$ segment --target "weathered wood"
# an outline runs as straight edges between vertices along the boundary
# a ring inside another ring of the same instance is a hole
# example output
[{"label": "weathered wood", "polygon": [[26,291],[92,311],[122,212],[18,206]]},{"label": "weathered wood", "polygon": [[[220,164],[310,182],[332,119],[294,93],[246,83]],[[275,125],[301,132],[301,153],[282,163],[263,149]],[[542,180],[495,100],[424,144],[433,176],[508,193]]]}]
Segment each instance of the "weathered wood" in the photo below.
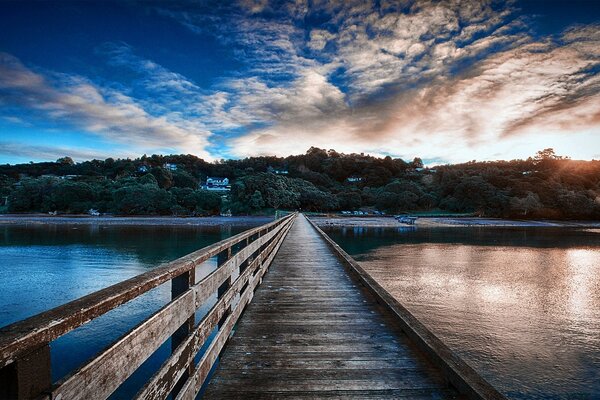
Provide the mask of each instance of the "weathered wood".
[{"label": "weathered wood", "polygon": [[51,388],[50,359],[50,348],[48,344],[44,344],[21,357],[15,362],[0,370],[0,399],[28,399],[36,397],[43,393],[48,393]]},{"label": "weathered wood", "polygon": [[395,399],[428,400],[446,398],[450,399],[455,398],[456,394],[451,390],[434,388],[430,389],[407,389],[367,390],[341,390],[321,391],[317,392],[313,391],[292,391],[294,392],[274,391],[267,392],[256,390],[251,390],[245,391],[243,396],[234,389],[223,390],[219,395],[219,399],[224,400],[230,400],[234,399],[241,400],[249,399],[278,400],[284,399],[289,400],[321,400],[326,399],[347,400],[351,399],[364,400],[386,400]]},{"label": "weathered wood", "polygon": [[183,341],[178,348],[135,397],[139,399],[154,399],[165,398],[172,390],[176,381],[183,375],[183,368],[194,360],[195,355],[231,305],[233,300],[257,269],[261,267],[265,258],[273,251],[286,232],[280,230],[278,235],[269,245],[266,250],[250,263],[248,267],[222,296],[206,315],[192,334]]},{"label": "weathered wood", "polygon": [[52,391],[54,399],[103,399],[107,397],[126,379],[167,339],[193,314],[196,308],[195,303],[194,291],[189,290],[175,300],[171,302],[131,331],[89,363],[84,366],[68,378]]},{"label": "weathered wood", "polygon": [[352,393],[413,393],[418,389],[426,389],[433,398],[451,398],[458,393],[447,389],[442,375],[411,346],[406,336],[390,322],[391,318],[381,314],[377,305],[349,278],[342,264],[316,232],[303,218],[297,218],[276,255],[270,270],[238,324],[235,333],[223,351],[221,360],[203,395],[208,399],[235,398],[245,399],[260,398],[271,393],[274,397],[321,398],[335,392],[358,398]]},{"label": "weathered wood", "polygon": [[[176,298],[190,289],[195,283],[195,268],[177,277],[172,280],[172,299],[176,299]],[[175,331],[171,337],[171,353],[175,352],[177,348],[193,330],[195,325],[195,313],[191,313],[188,319]],[[180,378],[180,381],[176,383],[173,390],[177,393],[185,380],[193,373],[194,367],[194,363],[188,363],[184,368]],[[195,299],[195,306],[199,304],[201,300]]]},{"label": "weathered wood", "polygon": [[251,236],[284,223],[295,216],[292,215],[259,227],[248,230],[232,237],[199,250],[147,272],[58,307],[0,329],[0,369],[13,362],[30,349],[38,347],[44,343],[48,343],[68,332],[166,282],[196,267],[196,266],[235,244]]},{"label": "weathered wood", "polygon": [[471,367],[467,364],[446,345],[376,281],[349,255],[314,223],[307,219],[313,227],[325,240],[339,258],[379,302],[395,315],[403,330],[424,353],[441,369],[448,380],[462,393],[473,399],[492,399],[505,400],[504,396]]},{"label": "weathered wood", "polygon": [[230,333],[245,307],[251,300],[256,286],[260,284],[262,277],[270,265],[283,240],[279,240],[274,248],[268,256],[267,260],[263,263],[257,273],[251,277],[248,285],[242,294],[238,303],[235,308],[227,318],[209,347],[198,364],[194,374],[186,383],[176,398],[176,400],[193,400],[203,385],[214,363],[229,337]]}]

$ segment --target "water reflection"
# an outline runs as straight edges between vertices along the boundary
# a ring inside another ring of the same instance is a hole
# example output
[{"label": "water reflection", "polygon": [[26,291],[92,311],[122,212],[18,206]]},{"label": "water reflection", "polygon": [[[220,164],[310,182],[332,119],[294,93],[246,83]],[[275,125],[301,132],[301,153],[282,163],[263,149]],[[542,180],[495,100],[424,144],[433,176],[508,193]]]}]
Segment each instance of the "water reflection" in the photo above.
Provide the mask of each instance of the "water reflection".
[{"label": "water reflection", "polygon": [[591,230],[532,228],[477,228],[423,229],[404,231],[393,229],[362,229],[356,236],[353,230],[329,228],[328,233],[396,297],[473,366],[509,397],[521,399],[543,399],[600,398],[600,234]]},{"label": "water reflection", "polygon": [[[147,271],[161,263],[170,261],[256,225],[238,226],[172,226],[54,225],[0,226],[0,326],[4,326],[67,302]],[[166,304],[170,299],[170,284],[166,283],[69,333],[51,343],[52,375],[55,381],[69,373]],[[170,353],[170,342],[168,339],[112,397],[117,398],[131,398]],[[211,259],[196,268],[197,281],[215,269],[216,259]],[[197,323],[215,302],[214,296],[196,314]]]}]

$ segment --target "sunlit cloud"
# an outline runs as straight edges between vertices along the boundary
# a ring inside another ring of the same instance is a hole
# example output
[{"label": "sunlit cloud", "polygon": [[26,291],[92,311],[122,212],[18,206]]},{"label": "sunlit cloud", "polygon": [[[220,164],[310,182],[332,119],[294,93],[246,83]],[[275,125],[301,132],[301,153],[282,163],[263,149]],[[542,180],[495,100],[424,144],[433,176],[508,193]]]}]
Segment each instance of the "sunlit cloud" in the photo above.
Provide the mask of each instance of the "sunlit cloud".
[{"label": "sunlit cloud", "polygon": [[[60,121],[139,153],[189,152],[208,159],[270,154],[283,155],[300,153],[313,146],[341,151],[455,162],[531,156],[540,148],[553,147],[560,153],[577,158],[597,157],[600,146],[600,25],[575,25],[549,36],[534,34],[530,19],[519,12],[517,2],[479,1],[300,1],[241,0],[236,2],[196,3],[181,2],[149,3],[146,10],[177,24],[200,41],[210,37],[235,60],[235,69],[220,71],[202,84],[145,56],[132,45],[123,41],[98,43],[93,52],[103,64],[127,78],[125,82],[111,76],[101,79],[40,69],[5,53],[0,58],[0,104],[28,109],[53,121]],[[211,57],[211,54],[189,53],[188,57]],[[5,120],[18,116],[3,112]]]},{"label": "sunlit cloud", "polygon": [[[235,126],[247,126],[247,133],[232,139],[229,146],[234,155],[272,154],[285,155],[313,146],[356,152],[424,157],[449,161],[525,157],[543,147],[572,148],[567,142],[574,140],[589,140],[600,146],[599,130],[600,88],[596,74],[600,41],[598,26],[575,26],[556,38],[534,39],[529,33],[526,21],[516,15],[510,2],[499,10],[490,2],[415,2],[408,10],[361,1],[315,3],[304,14],[328,12],[332,18],[322,26],[306,31],[301,41],[297,39],[297,16],[280,9],[270,9],[269,13],[284,14],[278,24],[269,23],[254,12],[251,22],[242,20],[227,40],[264,43],[263,37],[273,36],[275,40],[255,54],[247,53],[250,77],[232,79],[224,85],[222,97],[230,100],[221,104],[218,113]],[[292,77],[281,82],[253,72],[286,70]],[[585,158],[593,156],[581,148],[572,155]],[[253,29],[238,28],[247,24]],[[187,15],[187,24],[194,18]]]}]

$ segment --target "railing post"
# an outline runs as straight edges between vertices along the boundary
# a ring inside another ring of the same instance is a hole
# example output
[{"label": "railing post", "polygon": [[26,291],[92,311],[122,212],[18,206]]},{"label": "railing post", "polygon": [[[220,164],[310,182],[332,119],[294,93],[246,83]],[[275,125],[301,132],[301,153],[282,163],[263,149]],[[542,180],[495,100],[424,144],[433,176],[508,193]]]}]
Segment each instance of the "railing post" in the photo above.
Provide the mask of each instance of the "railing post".
[{"label": "railing post", "polygon": [[[243,272],[252,261],[253,259],[253,254],[250,254],[247,259],[240,264],[239,269],[239,274],[242,274]],[[248,237],[243,242],[244,244],[242,248],[244,248],[248,246],[251,242],[251,239],[252,238]]]},{"label": "railing post", "polygon": [[39,398],[50,391],[52,386],[51,377],[50,348],[48,343],[46,343],[28,353],[21,356],[16,360],[4,368],[0,369],[0,398],[5,399],[24,399]]},{"label": "railing post", "polygon": [[[195,284],[195,268],[172,279],[171,297],[174,299],[186,291]],[[195,325],[195,313],[192,314],[185,323],[178,328],[171,337],[171,351],[174,352],[177,348],[194,329]],[[188,378],[194,371],[194,362],[191,362],[182,376],[173,389],[173,394],[176,395]]]},{"label": "railing post", "polygon": [[[232,247],[229,247],[225,250],[224,250],[217,255],[217,268],[218,268],[231,258],[232,254]],[[229,288],[232,282],[230,275],[217,290],[217,299],[220,299],[223,295]],[[222,320],[219,324],[219,328],[221,327],[223,322],[231,311],[231,305],[228,310],[224,314]]]}]

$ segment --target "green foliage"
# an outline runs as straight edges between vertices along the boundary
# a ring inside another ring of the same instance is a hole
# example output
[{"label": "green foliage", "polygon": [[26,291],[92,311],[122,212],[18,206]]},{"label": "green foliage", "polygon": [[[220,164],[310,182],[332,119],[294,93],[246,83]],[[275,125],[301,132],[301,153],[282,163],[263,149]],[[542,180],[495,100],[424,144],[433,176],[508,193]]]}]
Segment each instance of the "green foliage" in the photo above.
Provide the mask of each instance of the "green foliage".
[{"label": "green foliage", "polygon": [[138,183],[121,187],[115,190],[113,194],[113,199],[114,203],[113,208],[118,214],[135,215],[150,215],[154,214],[165,215],[171,214],[171,207],[174,206],[173,197],[170,193],[165,190],[149,184],[140,184]]},{"label": "green foliage", "polygon": [[[254,157],[237,160],[225,160],[209,163],[192,155],[145,155],[138,159],[119,159],[93,160],[77,163],[67,157],[51,162],[10,165],[0,165],[0,194],[8,197],[8,212],[46,212],[81,213],[93,208],[105,213],[130,214],[210,215],[229,209],[235,214],[256,213],[263,209],[287,210],[298,209],[317,212],[368,208],[391,212],[425,212],[433,210],[444,212],[471,213],[488,216],[526,218],[563,218],[600,219],[600,161],[577,161],[556,155],[553,149],[544,149],[528,160],[485,162],[469,162],[464,164],[440,166],[432,170],[422,170],[423,162],[418,157],[409,162],[389,157],[378,158],[362,154],[347,154],[312,147],[306,154],[286,157]],[[209,176],[230,178],[232,189],[223,199],[221,194],[198,190],[199,184]],[[174,171],[164,168],[167,163],[177,166]],[[287,175],[276,175],[277,170],[289,171]]]},{"label": "green foliage", "polygon": [[155,167],[151,169],[151,173],[155,178],[157,182],[159,187],[163,189],[169,189],[173,184],[173,176],[171,172],[162,167]]},{"label": "green foliage", "polygon": [[253,209],[260,209],[264,207],[265,203],[263,199],[262,194],[259,190],[256,190],[250,198],[249,201],[249,206]]},{"label": "green foliage", "polygon": [[174,187],[185,188],[190,188],[194,189],[198,188],[198,180],[189,173],[185,171],[181,170],[176,171],[172,172],[172,184]]}]

